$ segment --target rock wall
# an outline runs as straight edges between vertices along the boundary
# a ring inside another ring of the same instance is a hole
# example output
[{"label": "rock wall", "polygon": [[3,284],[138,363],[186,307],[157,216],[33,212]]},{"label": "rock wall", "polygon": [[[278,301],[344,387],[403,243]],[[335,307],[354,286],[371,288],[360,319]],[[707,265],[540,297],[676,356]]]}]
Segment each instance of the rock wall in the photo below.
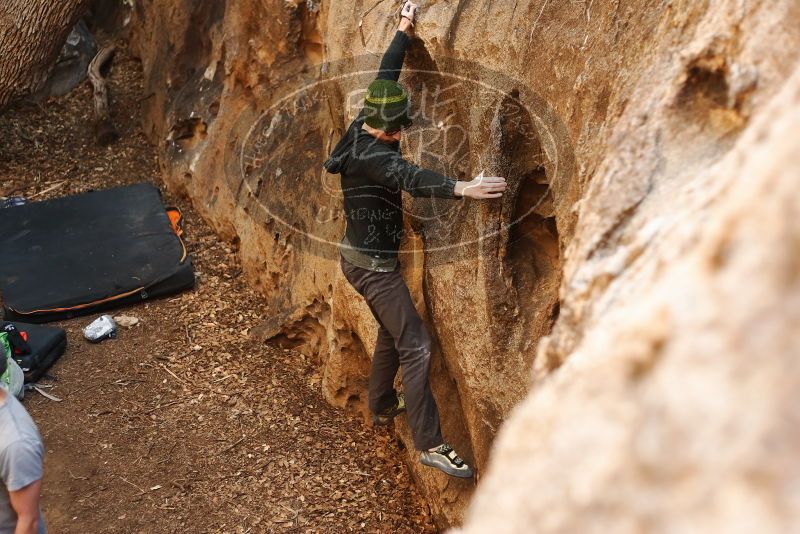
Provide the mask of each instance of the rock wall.
[{"label": "rock wall", "polygon": [[[408,231],[404,239],[403,272],[435,340],[432,379],[448,440],[486,476],[467,517],[466,531],[544,532],[677,530],[726,531],[779,528],[797,515],[789,489],[799,474],[789,392],[796,381],[790,356],[796,355],[798,233],[792,224],[798,208],[791,130],[798,122],[797,46],[800,42],[800,5],[793,0],[707,1],[588,0],[584,1],[427,1],[403,75],[419,115],[403,146],[410,159],[463,179],[483,171],[506,175],[512,188],[503,200],[483,204],[407,198]],[[367,308],[339,273],[335,245],[344,228],[337,179],[322,173],[321,163],[354,113],[396,25],[397,2],[322,0],[138,0],[131,34],[146,74],[145,121],[152,140],[162,147],[162,165],[168,186],[187,195],[222,236],[237,245],[246,275],[263,293],[273,311],[256,334],[297,348],[319,363],[323,392],[332,403],[363,411],[366,375],[377,328]],[[475,486],[419,467],[412,451],[409,462],[440,526],[461,524]],[[410,445],[408,430],[400,420],[397,432]]]}]

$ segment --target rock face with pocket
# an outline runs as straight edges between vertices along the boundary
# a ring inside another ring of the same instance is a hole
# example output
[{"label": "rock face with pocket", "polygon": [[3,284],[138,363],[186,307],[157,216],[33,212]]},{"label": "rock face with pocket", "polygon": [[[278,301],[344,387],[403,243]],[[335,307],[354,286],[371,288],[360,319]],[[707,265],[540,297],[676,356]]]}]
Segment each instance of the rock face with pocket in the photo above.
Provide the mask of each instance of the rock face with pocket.
[{"label": "rock face with pocket", "polygon": [[[800,43],[800,5],[794,0],[684,2],[677,6],[643,0],[576,2],[521,0],[517,2],[436,2],[424,7],[401,82],[409,89],[417,132],[407,133],[402,151],[415,162],[461,179],[483,171],[508,177],[510,194],[493,206],[409,198],[402,270],[434,340],[431,381],[449,440],[479,471],[477,495],[466,529],[523,532],[637,531],[651,524],[701,524],[706,531],[731,531],[736,517],[753,521],[751,531],[777,531],[800,513],[781,491],[800,475],[799,459],[762,450],[758,443],[777,443],[780,451],[797,450],[788,395],[797,374],[786,356],[798,350],[788,303],[797,301],[797,287],[789,267],[797,235],[785,222],[796,220],[789,159],[797,95],[791,91]],[[332,247],[342,237],[343,218],[334,183],[326,183],[321,164],[357,109],[370,78],[341,74],[375,67],[395,28],[392,3],[284,1],[199,2],[177,6],[164,0],[139,1],[131,32],[145,71],[145,125],[160,148],[166,181],[174,191],[187,194],[220,235],[238,245],[246,278],[264,294],[274,312],[262,330],[320,362],[325,396],[337,405],[363,409],[367,370],[377,331],[372,315],[342,277]],[[447,479],[409,462],[440,527],[461,523],[476,487]],[[462,78],[504,90],[500,94],[444,81],[456,61]],[[410,444],[406,424],[399,418],[396,431]],[[696,499],[714,493],[715,501],[702,507]]]}]

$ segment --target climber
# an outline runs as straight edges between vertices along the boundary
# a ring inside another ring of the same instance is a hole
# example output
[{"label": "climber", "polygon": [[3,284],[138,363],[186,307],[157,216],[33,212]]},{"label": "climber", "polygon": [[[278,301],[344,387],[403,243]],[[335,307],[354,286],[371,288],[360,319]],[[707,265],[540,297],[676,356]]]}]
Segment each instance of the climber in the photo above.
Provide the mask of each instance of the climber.
[{"label": "climber", "polygon": [[[402,189],[416,197],[493,199],[501,196],[507,185],[504,178],[479,176],[471,181],[458,181],[429,170],[420,168],[402,158],[399,145],[403,130],[411,125],[408,94],[398,82],[419,6],[409,1],[402,8],[399,28],[382,60],[377,78],[368,87],[363,109],[334,149],[324,166],[329,173],[341,175],[346,225],[346,230],[340,246],[341,267],[348,282],[363,296],[379,325],[378,335],[369,378],[369,408],[377,425],[386,425],[406,409],[415,447],[420,453],[421,462],[456,477],[471,478],[474,472],[442,438],[438,409],[429,384],[431,339],[423,322],[416,310],[408,289],[398,269],[398,250],[403,234]],[[404,394],[394,390],[394,378],[402,366]]]}]

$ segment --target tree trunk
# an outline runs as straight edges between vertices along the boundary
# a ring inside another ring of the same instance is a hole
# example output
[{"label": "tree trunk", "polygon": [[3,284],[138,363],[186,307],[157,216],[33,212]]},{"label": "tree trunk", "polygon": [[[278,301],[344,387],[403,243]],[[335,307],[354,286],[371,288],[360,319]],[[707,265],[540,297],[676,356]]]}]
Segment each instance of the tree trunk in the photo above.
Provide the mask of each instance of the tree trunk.
[{"label": "tree trunk", "polygon": [[12,100],[35,91],[46,79],[70,31],[89,4],[89,0],[1,0],[0,5],[0,110]]}]

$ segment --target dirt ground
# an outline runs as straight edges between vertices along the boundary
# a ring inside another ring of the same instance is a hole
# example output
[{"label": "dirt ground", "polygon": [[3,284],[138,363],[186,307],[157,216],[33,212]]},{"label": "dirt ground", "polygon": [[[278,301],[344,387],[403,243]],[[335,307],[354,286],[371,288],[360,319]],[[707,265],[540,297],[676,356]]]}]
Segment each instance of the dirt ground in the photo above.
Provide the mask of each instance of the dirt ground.
[{"label": "dirt ground", "polygon": [[[434,532],[427,509],[412,485],[398,443],[389,432],[365,427],[363,420],[327,405],[319,393],[320,376],[301,354],[256,342],[249,332],[271,313],[243,280],[235,251],[218,239],[185,200],[165,194],[165,201],[183,209],[187,244],[195,262],[198,280],[195,291],[114,312],[139,318],[139,324],[121,331],[118,338],[92,346],[82,339],[81,330],[93,316],[60,323],[70,336],[67,352],[42,383],[64,401],[56,403],[30,391],[25,401],[44,438],[47,451],[42,505],[50,533],[127,532],[157,533],[180,532]],[[113,120],[122,133],[120,143],[105,149],[92,144],[90,87],[82,85],[66,97],[40,104],[22,103],[0,115],[0,193],[39,200],[113,186],[146,181],[160,185],[155,150],[147,142],[139,126],[140,69],[121,43],[111,76]]]}]

